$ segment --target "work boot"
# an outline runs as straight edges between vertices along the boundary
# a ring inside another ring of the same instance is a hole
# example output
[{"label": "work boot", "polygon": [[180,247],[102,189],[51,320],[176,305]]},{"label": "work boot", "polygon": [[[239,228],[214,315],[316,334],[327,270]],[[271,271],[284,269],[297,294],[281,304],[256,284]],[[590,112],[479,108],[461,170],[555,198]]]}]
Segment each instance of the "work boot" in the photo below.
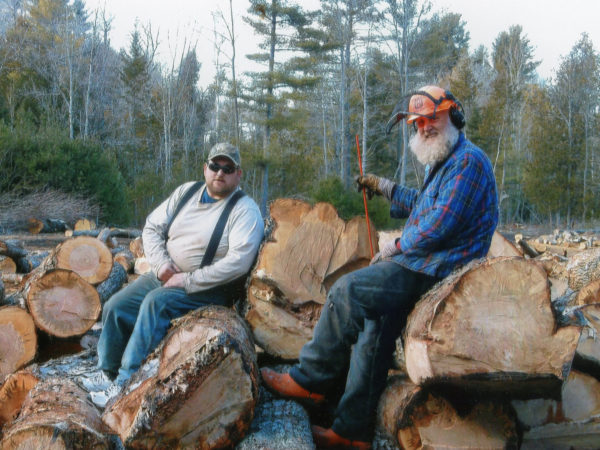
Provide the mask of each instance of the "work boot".
[{"label": "work boot", "polygon": [[369,442],[350,440],[339,435],[330,428],[326,429],[317,425],[313,425],[311,428],[314,441],[317,448],[334,449],[370,450],[373,445]]},{"label": "work boot", "polygon": [[316,405],[323,403],[325,399],[324,395],[312,392],[302,387],[287,373],[280,373],[268,368],[262,368],[261,371],[262,378],[267,388],[273,392],[287,398],[298,400],[308,400]]}]

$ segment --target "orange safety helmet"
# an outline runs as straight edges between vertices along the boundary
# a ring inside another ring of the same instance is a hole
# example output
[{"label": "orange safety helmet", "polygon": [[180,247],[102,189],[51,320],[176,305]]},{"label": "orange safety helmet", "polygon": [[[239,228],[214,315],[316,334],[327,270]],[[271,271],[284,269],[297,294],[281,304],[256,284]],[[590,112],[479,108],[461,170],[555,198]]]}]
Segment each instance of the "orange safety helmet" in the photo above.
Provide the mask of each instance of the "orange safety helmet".
[{"label": "orange safety helmet", "polygon": [[401,100],[396,106],[392,115],[386,127],[386,133],[389,134],[394,125],[405,118],[408,124],[412,123],[420,117],[425,117],[431,119],[435,119],[437,112],[450,110],[450,118],[453,124],[459,129],[464,127],[465,121],[461,103],[448,91],[437,86],[429,85],[423,87],[416,91],[405,96]]}]

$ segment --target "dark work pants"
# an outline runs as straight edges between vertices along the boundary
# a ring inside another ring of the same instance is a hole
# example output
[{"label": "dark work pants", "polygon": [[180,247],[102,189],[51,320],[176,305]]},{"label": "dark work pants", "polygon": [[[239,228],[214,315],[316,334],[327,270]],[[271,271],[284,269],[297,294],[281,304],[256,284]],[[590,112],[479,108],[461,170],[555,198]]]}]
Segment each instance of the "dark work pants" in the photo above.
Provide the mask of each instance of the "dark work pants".
[{"label": "dark work pants", "polygon": [[301,350],[298,364],[291,369],[290,374],[295,381],[308,390],[326,395],[339,389],[340,384],[345,384],[345,389],[336,409],[333,430],[340,435],[352,440],[371,441],[373,436],[377,403],[385,385],[388,370],[391,366],[396,340],[405,326],[407,317],[422,294],[440,279],[409,270],[398,264],[390,261],[383,261],[345,275],[335,282],[330,290],[312,338]]}]

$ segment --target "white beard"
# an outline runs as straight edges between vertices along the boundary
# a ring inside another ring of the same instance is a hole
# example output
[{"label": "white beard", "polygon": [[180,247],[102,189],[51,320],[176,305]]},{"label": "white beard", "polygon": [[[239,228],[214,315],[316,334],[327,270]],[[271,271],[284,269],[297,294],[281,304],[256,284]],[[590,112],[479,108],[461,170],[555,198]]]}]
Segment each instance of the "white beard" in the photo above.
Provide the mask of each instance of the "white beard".
[{"label": "white beard", "polygon": [[421,164],[434,166],[436,164],[446,159],[458,140],[459,136],[459,130],[449,122],[444,128],[444,130],[434,137],[426,138],[422,137],[418,132],[411,138],[409,144],[411,150]]}]

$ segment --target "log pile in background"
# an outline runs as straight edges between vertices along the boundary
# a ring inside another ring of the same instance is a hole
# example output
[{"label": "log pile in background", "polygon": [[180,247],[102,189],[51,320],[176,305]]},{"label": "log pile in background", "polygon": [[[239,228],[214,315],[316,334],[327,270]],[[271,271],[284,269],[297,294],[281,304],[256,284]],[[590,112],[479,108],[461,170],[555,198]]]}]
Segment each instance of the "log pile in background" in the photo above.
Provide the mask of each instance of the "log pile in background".
[{"label": "log pile in background", "polygon": [[[313,328],[317,321],[329,287],[342,275],[368,265],[371,257],[365,218],[357,217],[346,223],[339,216],[331,204],[319,203],[314,206],[300,200],[280,199],[271,203],[272,232],[260,250],[256,267],[252,272],[248,290],[248,308],[245,317],[252,328],[256,342],[270,354],[285,359],[297,359],[301,347],[311,338]],[[374,233],[373,241],[376,246],[377,239]]]}]

